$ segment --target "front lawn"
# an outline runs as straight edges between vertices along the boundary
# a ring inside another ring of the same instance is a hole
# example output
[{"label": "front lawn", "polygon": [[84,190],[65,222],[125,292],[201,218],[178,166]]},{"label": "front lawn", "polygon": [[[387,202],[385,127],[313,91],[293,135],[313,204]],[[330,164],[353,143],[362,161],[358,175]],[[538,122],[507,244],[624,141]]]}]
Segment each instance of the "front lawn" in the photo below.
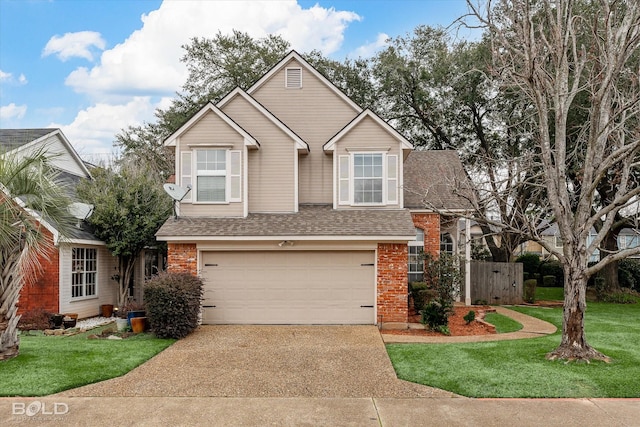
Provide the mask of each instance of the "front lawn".
[{"label": "front lawn", "polygon": [[564,298],[564,288],[560,287],[536,287],[535,298],[536,301],[562,301]]},{"label": "front lawn", "polygon": [[0,396],[42,396],[120,376],[143,363],[172,344],[176,340],[166,339],[159,339],[150,334],[140,334],[121,340],[87,339],[87,334],[66,337],[62,336],[45,336],[40,333],[35,335],[21,334],[20,353],[18,357],[0,363]]},{"label": "front lawn", "polygon": [[485,321],[495,326],[496,332],[500,334],[505,333],[514,332],[522,329],[523,325],[509,317],[496,313],[486,313],[484,319]]},{"label": "front lawn", "polygon": [[538,338],[520,340],[457,344],[387,344],[387,350],[397,374],[401,379],[443,389],[468,397],[620,397],[640,397],[640,320],[640,304],[622,305],[602,303],[589,303],[586,316],[586,331],[588,343],[614,360],[609,364],[596,361],[589,363],[569,363],[546,360],[544,355],[559,345],[562,314],[562,308],[512,307],[518,311],[551,322],[560,329],[555,334]]}]

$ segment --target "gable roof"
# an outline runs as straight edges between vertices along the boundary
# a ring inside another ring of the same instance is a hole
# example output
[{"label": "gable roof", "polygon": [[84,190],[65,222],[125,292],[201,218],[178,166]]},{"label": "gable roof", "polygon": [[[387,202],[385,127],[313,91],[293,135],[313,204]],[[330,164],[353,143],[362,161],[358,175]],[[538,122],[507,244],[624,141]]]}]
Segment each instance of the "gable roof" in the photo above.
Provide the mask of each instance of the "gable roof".
[{"label": "gable roof", "polygon": [[0,148],[7,152],[12,151],[18,152],[31,149],[51,138],[57,138],[64,147],[67,153],[80,170],[86,177],[90,178],[91,176],[86,164],[80,157],[67,138],[59,128],[38,128],[30,129],[0,129]]},{"label": "gable roof", "polygon": [[245,146],[256,148],[259,148],[260,144],[255,138],[221,110],[211,102],[209,102],[197,112],[185,123],[167,138],[164,143],[165,146],[175,146],[177,138],[187,131],[209,112],[215,114],[238,133],[244,137],[245,142]]},{"label": "gable roof", "polygon": [[282,131],[289,136],[295,141],[297,149],[309,152],[310,148],[307,142],[306,142],[274,115],[269,111],[260,103],[240,88],[236,88],[217,103],[217,107],[222,108],[235,97],[239,96],[248,102]]},{"label": "gable roof", "polygon": [[294,50],[292,50],[247,90],[247,93],[251,95],[259,89],[263,84],[269,80],[278,72],[290,62],[295,59],[298,62],[309,72],[323,83],[358,113],[362,111],[362,108],[358,105],[336,86],[312,66],[299,54]]},{"label": "gable roof", "polygon": [[413,150],[413,145],[401,134],[393,127],[383,120],[376,114],[369,109],[366,109],[357,116],[335,135],[322,147],[324,151],[329,152],[333,151],[337,142],[367,117],[371,118],[387,132],[401,143],[403,150]]},{"label": "gable roof", "polygon": [[412,151],[404,162],[404,208],[417,209],[455,211],[469,211],[474,209],[471,202],[473,195],[471,184],[457,153],[452,150],[429,150],[425,151]]}]

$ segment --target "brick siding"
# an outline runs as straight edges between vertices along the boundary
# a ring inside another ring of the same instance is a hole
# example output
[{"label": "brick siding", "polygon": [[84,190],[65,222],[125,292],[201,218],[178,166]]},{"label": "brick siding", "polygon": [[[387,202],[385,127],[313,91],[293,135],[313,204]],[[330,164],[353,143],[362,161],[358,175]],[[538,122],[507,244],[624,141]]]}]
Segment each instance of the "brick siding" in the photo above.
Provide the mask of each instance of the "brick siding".
[{"label": "brick siding", "polygon": [[424,252],[437,256],[440,251],[440,215],[436,213],[411,213],[415,227],[422,229],[424,232]]},{"label": "brick siding", "polygon": [[384,244],[380,243],[377,249],[377,314],[379,323],[396,322],[407,322],[408,318],[408,248],[407,244],[397,243]]},{"label": "brick siding", "polygon": [[[41,270],[27,274],[36,275],[36,281],[29,283],[28,281],[22,288],[18,305],[18,313],[23,314],[28,311],[38,309],[43,309],[48,312],[55,313],[59,312],[59,252],[57,246],[46,254],[41,254],[38,258],[38,262]],[[49,244],[53,245],[53,236],[48,230],[44,229],[45,238],[49,240]]]},{"label": "brick siding", "polygon": [[197,276],[197,249],[195,243],[191,244],[169,243],[168,246],[167,267],[167,271],[171,272],[188,273],[194,276]]}]

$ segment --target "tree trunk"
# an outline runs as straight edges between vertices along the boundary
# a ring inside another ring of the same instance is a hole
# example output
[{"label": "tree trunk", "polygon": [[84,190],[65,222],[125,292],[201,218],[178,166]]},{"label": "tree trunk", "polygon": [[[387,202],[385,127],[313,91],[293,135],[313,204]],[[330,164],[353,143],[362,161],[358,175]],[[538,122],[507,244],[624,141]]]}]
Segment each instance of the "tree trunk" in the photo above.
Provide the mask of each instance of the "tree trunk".
[{"label": "tree trunk", "polygon": [[17,305],[22,285],[20,279],[15,275],[17,270],[17,260],[18,254],[3,251],[0,255],[5,260],[4,269],[1,271],[3,275],[0,280],[0,361],[12,358],[19,354],[19,338],[17,326],[20,317],[17,313]]},{"label": "tree trunk", "polygon": [[[618,277],[618,261],[616,261],[606,265],[600,272],[601,277],[603,277],[605,282],[605,287],[604,292],[607,294],[613,293],[621,290]],[[606,252],[601,252],[600,256],[601,260],[609,251],[614,252],[618,250],[618,245],[617,241],[618,233],[611,230],[605,237],[602,243]]]},{"label": "tree trunk", "polygon": [[590,346],[587,342],[584,327],[584,316],[586,309],[586,290],[587,278],[584,273],[585,268],[581,268],[577,259],[573,259],[570,266],[565,265],[564,271],[565,273],[562,337],[560,346],[546,355],[547,359],[553,360],[558,359],[562,359],[570,361],[579,360],[590,362],[589,361],[594,359],[609,362],[610,359]]}]

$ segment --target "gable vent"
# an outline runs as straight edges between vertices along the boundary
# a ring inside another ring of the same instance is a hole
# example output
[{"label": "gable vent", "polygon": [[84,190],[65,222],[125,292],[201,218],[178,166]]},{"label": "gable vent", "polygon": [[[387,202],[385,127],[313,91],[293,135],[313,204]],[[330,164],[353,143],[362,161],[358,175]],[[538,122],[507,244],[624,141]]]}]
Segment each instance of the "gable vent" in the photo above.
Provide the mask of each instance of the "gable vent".
[{"label": "gable vent", "polygon": [[302,88],[302,72],[301,68],[286,68],[285,77],[285,87],[289,89],[297,89]]}]

